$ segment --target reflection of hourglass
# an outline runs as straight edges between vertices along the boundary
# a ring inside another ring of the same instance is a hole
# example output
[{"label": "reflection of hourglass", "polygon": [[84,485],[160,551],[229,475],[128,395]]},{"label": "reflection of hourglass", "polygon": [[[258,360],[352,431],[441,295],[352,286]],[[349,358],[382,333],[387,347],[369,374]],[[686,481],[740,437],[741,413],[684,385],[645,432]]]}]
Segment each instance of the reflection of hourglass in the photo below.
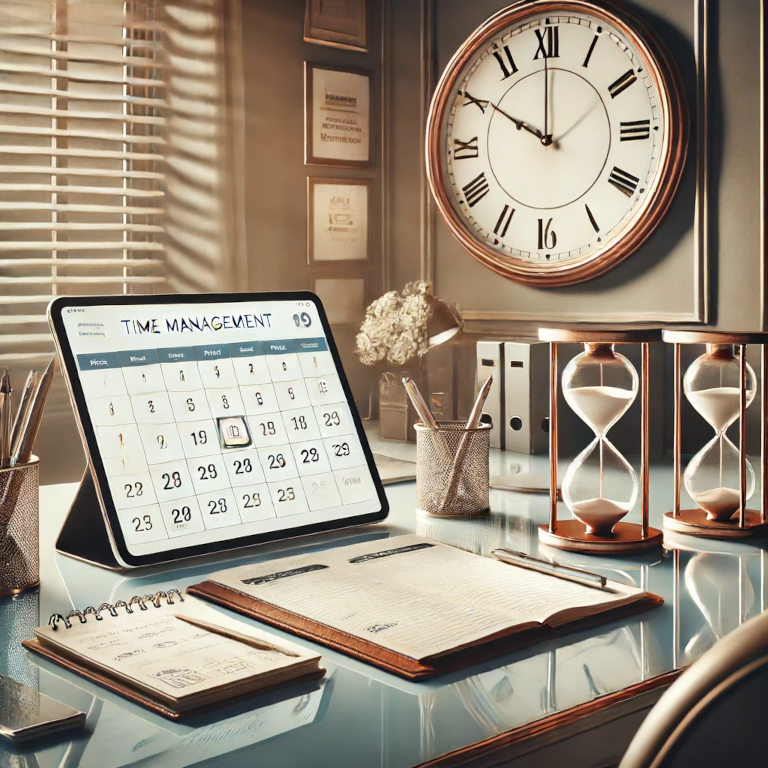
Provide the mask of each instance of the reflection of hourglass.
[{"label": "reflection of hourglass", "polygon": [[720,639],[746,621],[765,610],[766,590],[766,552],[759,548],[734,547],[732,543],[699,540],[695,542],[687,536],[679,536],[673,532],[665,532],[665,548],[671,550],[673,571],[673,623],[673,669],[688,665],[698,658]]},{"label": "reflection of hourglass", "polygon": [[[756,376],[745,356],[746,344],[767,341],[763,334],[728,334],[709,332],[665,332],[662,338],[675,344],[675,500],[674,511],[665,515],[664,524],[668,529],[686,533],[722,538],[753,535],[766,530],[765,488],[761,513],[746,509],[746,504],[755,490],[755,474],[746,455],[746,410],[756,395]],[[680,343],[705,343],[706,351],[693,362],[686,372],[682,384],[686,397],[692,406],[713,429],[716,433],[688,464],[683,475],[684,488],[698,508],[680,511],[681,430]],[[726,431],[738,418],[739,424],[739,448],[727,436]],[[765,475],[765,426],[763,417],[763,475]],[[765,370],[766,347],[763,345],[763,374]],[[765,379],[763,375],[763,408],[765,408]],[[739,345],[739,355],[735,354],[734,345]]]},{"label": "reflection of hourglass", "polygon": [[[549,526],[540,526],[539,535],[542,542],[565,549],[610,553],[632,551],[656,546],[661,543],[661,532],[648,528],[648,342],[661,338],[657,331],[628,331],[620,332],[541,329],[538,338],[551,343],[550,441],[551,509]],[[569,466],[562,481],[563,500],[576,520],[557,521],[557,496],[553,493],[557,479],[557,342],[584,342],[584,351],[569,362],[562,374],[562,393],[568,405],[593,430],[594,438]],[[642,343],[641,410],[642,525],[620,522],[633,508],[638,496],[638,478],[632,466],[608,439],[607,434],[632,405],[638,395],[638,374],[628,359],[614,350],[614,343]]]}]

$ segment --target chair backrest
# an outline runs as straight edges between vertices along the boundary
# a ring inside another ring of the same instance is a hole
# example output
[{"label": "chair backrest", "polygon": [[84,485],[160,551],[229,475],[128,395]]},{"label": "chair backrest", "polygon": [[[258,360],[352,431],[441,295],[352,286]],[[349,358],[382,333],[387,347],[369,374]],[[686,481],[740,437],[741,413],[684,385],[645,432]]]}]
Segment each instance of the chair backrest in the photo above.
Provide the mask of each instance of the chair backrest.
[{"label": "chair backrest", "polygon": [[723,638],[685,671],[663,695],[645,719],[629,746],[620,764],[620,768],[726,768],[747,768],[768,766],[768,611],[750,620]]}]

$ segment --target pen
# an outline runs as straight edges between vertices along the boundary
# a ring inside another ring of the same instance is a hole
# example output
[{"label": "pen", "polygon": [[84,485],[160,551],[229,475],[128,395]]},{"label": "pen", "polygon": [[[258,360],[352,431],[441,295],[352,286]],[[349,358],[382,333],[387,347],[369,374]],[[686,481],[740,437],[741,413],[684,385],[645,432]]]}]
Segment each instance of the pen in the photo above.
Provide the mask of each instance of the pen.
[{"label": "pen", "polygon": [[489,375],[479,392],[465,427],[468,431],[463,434],[452,465],[447,488],[440,509],[445,510],[453,501],[458,489],[466,458],[474,432],[480,423],[483,408],[493,381],[493,376]]},{"label": "pen", "polygon": [[297,653],[287,650],[268,642],[227,627],[223,627],[201,619],[180,614],[176,614],[175,618],[189,624],[217,635],[231,639],[260,650],[271,651],[292,657],[299,657]]},{"label": "pen", "polygon": [[438,430],[438,425],[429,408],[423,398],[416,384],[411,378],[406,376],[402,378],[403,385],[410,399],[412,404],[422,423],[427,427],[431,429]]},{"label": "pen", "polygon": [[32,448],[40,426],[45,405],[52,381],[54,370],[54,360],[52,359],[39,379],[38,383],[30,404],[25,422],[20,434],[13,458],[13,464],[26,463],[32,454]]},{"label": "pen", "polygon": [[19,440],[25,421],[28,410],[37,381],[37,371],[33,369],[29,373],[25,383],[11,432],[10,443],[9,447],[11,456],[15,455]]},{"label": "pen", "polygon": [[11,387],[7,369],[4,369],[0,381],[0,465],[6,467],[10,465],[11,461],[11,409],[12,405],[11,398]]},{"label": "pen", "polygon": [[493,382],[493,376],[489,375],[480,390],[474,404],[466,425],[466,429],[476,429],[480,423],[480,419],[482,415],[484,405],[486,401]]},{"label": "pen", "polygon": [[607,579],[600,574],[538,558],[522,552],[501,548],[491,551],[492,556],[503,562],[543,573],[591,587],[611,592],[615,591],[606,587]]}]

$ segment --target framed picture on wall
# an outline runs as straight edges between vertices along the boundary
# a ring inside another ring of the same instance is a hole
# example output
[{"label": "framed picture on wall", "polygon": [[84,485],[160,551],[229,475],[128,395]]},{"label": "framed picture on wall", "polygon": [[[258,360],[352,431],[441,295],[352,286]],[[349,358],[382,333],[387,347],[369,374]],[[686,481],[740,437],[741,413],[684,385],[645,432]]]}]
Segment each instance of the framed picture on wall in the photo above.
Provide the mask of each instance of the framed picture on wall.
[{"label": "framed picture on wall", "polygon": [[307,243],[308,261],[310,265],[320,262],[345,261],[365,261],[368,257],[369,247],[369,205],[371,181],[364,179],[322,179],[310,177],[308,181],[308,220]]},{"label": "framed picture on wall", "polygon": [[327,277],[329,278],[315,278],[313,286],[313,290],[320,298],[323,303],[329,322],[334,325],[348,325],[359,326],[363,319],[365,306],[365,278]]},{"label": "framed picture on wall", "polygon": [[366,0],[306,0],[304,39],[307,42],[363,52],[367,51],[366,12]]},{"label": "framed picture on wall", "polygon": [[313,64],[305,61],[305,163],[361,167],[371,165],[371,77],[370,73]]}]

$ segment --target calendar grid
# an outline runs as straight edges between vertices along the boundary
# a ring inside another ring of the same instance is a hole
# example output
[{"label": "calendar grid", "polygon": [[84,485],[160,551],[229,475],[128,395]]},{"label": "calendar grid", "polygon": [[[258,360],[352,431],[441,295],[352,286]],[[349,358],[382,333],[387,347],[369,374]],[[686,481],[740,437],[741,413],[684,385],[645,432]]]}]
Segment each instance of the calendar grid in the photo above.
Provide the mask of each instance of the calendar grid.
[{"label": "calendar grid", "polygon": [[117,515],[128,546],[164,541],[181,548],[187,538],[227,528],[231,538],[240,528],[249,532],[271,529],[279,518],[316,520],[321,511],[343,518],[345,509],[377,497],[336,366],[324,338],[315,338],[150,348],[75,356]]}]

